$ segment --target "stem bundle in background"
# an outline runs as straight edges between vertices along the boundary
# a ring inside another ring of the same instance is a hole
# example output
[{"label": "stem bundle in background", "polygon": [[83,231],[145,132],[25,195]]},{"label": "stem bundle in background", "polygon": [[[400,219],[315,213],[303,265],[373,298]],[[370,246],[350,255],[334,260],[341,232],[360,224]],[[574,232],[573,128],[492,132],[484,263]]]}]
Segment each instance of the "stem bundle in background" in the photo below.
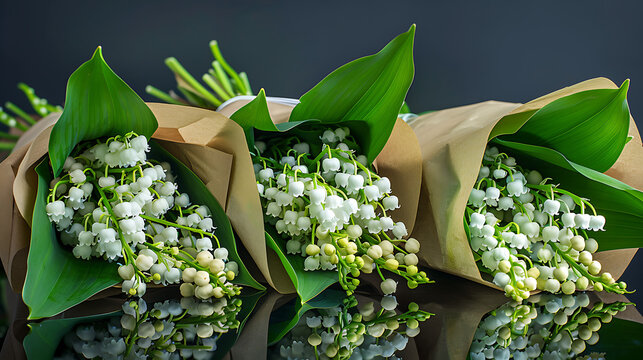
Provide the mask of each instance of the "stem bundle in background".
[{"label": "stem bundle in background", "polygon": [[72,247],[74,256],[87,260],[98,257],[119,263],[118,273],[123,280],[123,292],[133,295],[143,296],[148,282],[170,284],[181,283],[182,296],[195,296],[200,299],[231,297],[240,293],[240,288],[230,283],[239,273],[238,263],[228,260],[228,250],[220,245],[214,231],[215,227],[207,207],[191,203],[188,194],[180,192],[168,164],[147,160],[148,144],[146,137],[130,133],[101,141],[82,143],[65,163],[63,175],[53,180],[46,210],[51,222],[56,224],[64,244]]},{"label": "stem bundle in background", "polygon": [[406,239],[408,234],[404,222],[395,223],[388,213],[400,207],[398,198],[392,194],[391,183],[386,177],[380,177],[367,165],[366,156],[356,154],[359,149],[348,128],[334,128],[319,132],[323,144],[320,151],[311,150],[310,145],[295,136],[289,137],[269,137],[255,143],[257,154],[254,158],[258,187],[267,220],[286,242],[286,249],[289,254],[305,257],[304,269],[308,271],[337,271],[340,285],[350,296],[360,283],[359,276],[362,272],[367,273],[376,272],[381,278],[381,289],[386,295],[396,292],[397,283],[394,279],[385,277],[387,272],[396,274],[404,278],[411,289],[429,281],[425,272],[417,270],[419,243],[413,238]]},{"label": "stem bundle in background", "polygon": [[553,293],[571,294],[578,290],[582,291],[591,286],[594,290],[621,293],[627,292],[625,282],[616,283],[610,272],[601,272],[602,265],[591,256],[598,250],[598,242],[590,236],[592,231],[604,231],[605,217],[597,213],[589,201],[555,184],[555,179],[544,179],[537,170],[527,171],[517,164],[516,159],[505,153],[500,153],[496,147],[490,147],[485,152],[476,187],[471,192],[465,217],[471,245],[481,272],[492,275],[495,284],[504,290],[506,294],[516,300],[527,299],[532,291],[537,289]]}]

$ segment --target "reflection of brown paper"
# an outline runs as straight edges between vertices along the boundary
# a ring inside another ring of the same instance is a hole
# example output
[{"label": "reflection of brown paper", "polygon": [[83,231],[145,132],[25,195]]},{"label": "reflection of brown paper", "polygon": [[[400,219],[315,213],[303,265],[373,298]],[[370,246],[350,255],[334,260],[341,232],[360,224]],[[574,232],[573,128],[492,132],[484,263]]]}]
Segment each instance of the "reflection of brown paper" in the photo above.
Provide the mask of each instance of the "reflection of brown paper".
[{"label": "reflection of brown paper", "polygon": [[[255,226],[262,223],[262,214],[256,190],[253,170],[243,131],[236,123],[212,111],[182,106],[162,104],[148,104],[159,122],[159,128],[153,137],[163,146],[199,176],[223,207],[241,241],[267,281],[279,291],[289,291],[292,286],[282,267],[268,268],[267,250],[262,229]],[[2,206],[0,229],[2,237],[0,241],[0,255],[12,288],[20,292],[26,273],[26,262],[30,233],[29,229],[37,190],[37,178],[34,168],[47,153],[50,130],[60,114],[52,114],[38,123],[21,138],[16,149],[0,166],[0,199]],[[283,274],[274,277],[275,270],[281,270]]]},{"label": "reflection of brown paper", "polygon": [[[375,161],[379,175],[388,177],[391,181],[393,193],[399,198],[401,207],[390,214],[394,220],[404,222],[410,234],[413,229],[417,210],[421,181],[421,154],[417,139],[411,128],[401,119],[397,119],[395,126],[389,139]],[[268,101],[267,105],[273,122],[278,123],[287,122],[293,107]],[[236,100],[218,111],[224,115],[229,117],[246,104],[250,102],[249,100]]]},{"label": "reflection of brown paper", "polygon": [[[502,117],[533,111],[561,97],[585,90],[617,87],[610,81],[603,78],[590,80],[565,88],[522,105],[492,101],[429,113],[408,122],[419,138],[423,159],[423,181],[418,214],[413,234],[423,245],[418,255],[423,263],[431,267],[493,287],[492,283],[482,279],[475,263],[463,225],[463,216],[470,191],[474,185],[490,133],[501,120],[511,124],[510,117]],[[615,165],[607,173],[639,189],[643,189],[643,176],[634,177],[643,172],[638,165],[643,162],[643,151],[636,127],[632,119],[629,133],[634,136]],[[603,252],[596,255],[605,270],[611,272],[615,278],[619,278],[635,254],[636,248]]]}]

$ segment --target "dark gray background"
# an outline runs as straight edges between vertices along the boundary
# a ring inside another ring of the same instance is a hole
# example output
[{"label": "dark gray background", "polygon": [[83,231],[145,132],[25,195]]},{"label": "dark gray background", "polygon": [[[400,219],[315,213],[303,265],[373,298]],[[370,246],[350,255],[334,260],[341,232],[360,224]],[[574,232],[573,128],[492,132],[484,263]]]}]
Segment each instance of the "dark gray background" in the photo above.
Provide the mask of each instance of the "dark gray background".
[{"label": "dark gray background", "polygon": [[[39,95],[62,105],[67,77],[89,57],[97,45],[103,45],[105,58],[115,71],[146,100],[152,99],[144,93],[145,85],[152,84],[164,90],[173,88],[174,80],[162,61],[169,56],[176,56],[189,71],[199,76],[206,71],[211,60],[208,43],[212,39],[219,40],[225,56],[236,69],[248,72],[254,89],[265,87],[268,95],[298,97],[333,69],[355,58],[376,52],[397,34],[406,31],[413,22],[417,24],[415,51],[416,76],[407,100],[414,111],[447,108],[491,99],[518,102],[524,102],[571,84],[597,76],[606,76],[618,84],[629,77],[632,81],[628,98],[634,118],[643,108],[643,51],[641,47],[643,24],[640,20],[642,5],[634,1],[541,1],[537,2],[487,1],[367,1],[363,2],[331,1],[316,2],[300,1],[134,1],[1,1],[0,12],[0,101],[10,100],[26,105],[15,86],[21,80],[34,87]],[[637,256],[624,277],[633,289],[643,289],[643,256]],[[643,296],[634,293],[630,298],[643,304]]]}]

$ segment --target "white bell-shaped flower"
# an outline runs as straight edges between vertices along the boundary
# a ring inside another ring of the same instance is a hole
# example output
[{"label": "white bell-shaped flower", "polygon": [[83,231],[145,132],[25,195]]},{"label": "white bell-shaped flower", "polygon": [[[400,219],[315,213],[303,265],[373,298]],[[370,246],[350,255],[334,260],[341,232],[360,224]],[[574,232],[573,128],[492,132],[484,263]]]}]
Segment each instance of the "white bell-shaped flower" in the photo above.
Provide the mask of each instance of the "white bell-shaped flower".
[{"label": "white bell-shaped flower", "polygon": [[365,187],[364,188],[364,193],[368,201],[374,201],[379,199],[381,195],[378,187],[374,185],[370,185]]},{"label": "white bell-shaped flower", "polygon": [[348,181],[347,190],[349,194],[353,194],[359,192],[364,186],[364,177],[360,175],[350,175]]},{"label": "white bell-shaped flower", "polygon": [[394,195],[390,195],[392,196],[385,197],[382,201],[382,205],[383,205],[385,210],[389,211],[390,210],[394,210],[400,207],[398,197]]},{"label": "white bell-shaped flower", "polygon": [[578,228],[585,229],[589,229],[590,222],[591,218],[589,214],[576,214],[574,218],[575,227]]},{"label": "white bell-shaped flower", "polygon": [[518,179],[507,183],[507,190],[509,194],[509,196],[519,196],[527,192],[528,190],[529,189],[525,188],[522,180]]},{"label": "white bell-shaped flower", "polygon": [[325,201],[327,194],[326,190],[322,187],[317,187],[319,188],[315,188],[308,191],[308,195],[312,204],[320,204]]},{"label": "white bell-shaped flower", "polygon": [[501,197],[498,201],[498,210],[505,210],[514,209],[514,202],[512,198],[510,197]]},{"label": "white bell-shaped flower", "polygon": [[390,181],[387,177],[383,177],[373,183],[375,184],[373,185],[377,186],[381,194],[389,194],[391,191],[391,185]]},{"label": "white bell-shaped flower", "polygon": [[604,230],[603,228],[605,224],[605,217],[601,215],[596,215],[598,216],[590,216],[590,219],[588,229],[594,231]]},{"label": "white bell-shaped flower", "polygon": [[472,213],[470,219],[469,227],[473,228],[482,229],[482,228],[485,224],[486,220],[486,218],[483,214],[477,213]]},{"label": "white bell-shaped flower", "polygon": [[304,183],[300,181],[292,181],[288,186],[288,192],[291,196],[295,197],[299,197],[303,195],[304,191]]},{"label": "white bell-shaped flower", "polygon": [[352,175],[345,173],[340,173],[342,172],[335,174],[334,180],[337,185],[338,186],[343,187],[347,187],[348,185],[349,177]]},{"label": "white bell-shaped flower", "polygon": [[543,207],[543,212],[553,216],[558,215],[560,208],[561,203],[560,202],[555,200],[548,199],[544,202]]},{"label": "white bell-shaped flower", "polygon": [[330,172],[339,171],[340,169],[340,163],[339,159],[335,158],[327,158],[322,161],[322,167],[325,173]]},{"label": "white bell-shaped flower", "polygon": [[472,205],[475,207],[482,207],[484,204],[484,199],[486,194],[484,190],[474,189],[473,188],[468,199],[468,204]]}]

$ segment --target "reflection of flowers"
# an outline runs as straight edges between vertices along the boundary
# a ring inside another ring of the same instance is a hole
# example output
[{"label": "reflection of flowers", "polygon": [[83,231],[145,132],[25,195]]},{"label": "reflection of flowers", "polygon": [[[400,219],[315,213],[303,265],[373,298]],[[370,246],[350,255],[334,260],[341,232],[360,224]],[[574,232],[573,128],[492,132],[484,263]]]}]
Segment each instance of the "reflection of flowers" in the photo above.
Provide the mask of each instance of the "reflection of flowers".
[{"label": "reflection of flowers", "polygon": [[217,348],[216,342],[219,336],[240,326],[236,316],[240,309],[240,299],[226,300],[226,298],[204,301],[192,298],[184,298],[179,301],[171,300],[155,303],[151,309],[144,300],[126,302],[123,306],[123,315],[91,323],[80,324],[65,336],[58,352],[58,359],[75,359],[77,355],[90,359],[145,359],[151,357],[161,359],[176,359],[183,358],[208,359],[213,357],[213,353]]},{"label": "reflection of flowers", "polygon": [[627,303],[617,302],[608,305],[600,302],[590,307],[590,300],[586,293],[575,295],[558,295],[547,294],[537,295],[520,303],[510,302],[491,312],[480,322],[470,349],[471,360],[493,359],[532,359],[536,358],[551,359],[570,359],[582,354],[585,350],[586,346],[596,344],[599,339],[598,331],[603,323],[611,322],[613,316],[626,308]]},{"label": "reflection of flowers", "polygon": [[398,304],[394,296],[386,295],[378,306],[372,301],[360,304],[356,312],[354,306],[358,303],[352,296],[346,301],[344,306],[327,309],[310,310],[303,316],[289,334],[272,347],[269,359],[373,359],[386,358],[397,359],[394,353],[405,349],[408,342],[408,338],[416,336],[419,332],[419,322],[427,319],[430,314],[419,309],[418,305],[414,303],[410,304],[406,313],[398,314],[395,310]]},{"label": "reflection of flowers", "polygon": [[365,156],[356,154],[358,148],[347,127],[325,130],[321,137],[323,145],[319,152],[312,149],[309,143],[303,142],[298,137],[280,138],[268,138],[266,142],[258,141],[254,144],[258,153],[254,158],[258,187],[265,212],[277,231],[287,240],[286,249],[289,254],[299,254],[305,258],[304,265],[306,271],[325,270],[335,270],[339,272],[340,284],[350,295],[359,283],[358,277],[361,272],[370,273],[376,270],[382,280],[381,288],[386,295],[396,291],[396,281],[384,277],[382,270],[390,271],[405,278],[411,288],[429,281],[425,273],[417,269],[419,244],[415,239],[404,239],[408,235],[404,222],[394,222],[387,212],[399,208],[398,198],[392,194],[389,178],[379,176],[369,167]]},{"label": "reflection of flowers", "polygon": [[519,166],[514,158],[492,147],[486,150],[476,186],[471,192],[465,217],[468,225],[471,246],[480,264],[481,271],[492,275],[494,283],[505,290],[506,294],[517,300],[529,298],[530,291],[538,289],[554,293],[572,294],[577,290],[584,290],[591,286],[596,290],[624,293],[627,285],[623,282],[617,284],[609,272],[601,272],[601,264],[591,256],[598,250],[598,243],[587,232],[604,230],[605,218],[597,213],[589,201],[548,182],[536,171],[527,171]]},{"label": "reflection of flowers", "polygon": [[222,247],[213,232],[215,228],[209,210],[206,206],[191,204],[188,194],[179,192],[168,163],[159,163],[147,159],[148,143],[146,138],[131,133],[99,142],[80,146],[75,157],[68,157],[63,168],[63,175],[53,180],[46,210],[51,221],[56,224],[64,244],[73,247],[73,255],[79,258],[101,257],[109,261],[123,262],[118,271],[123,280],[123,291],[131,295],[143,296],[148,282],[168,284],[179,283],[182,279],[181,291],[184,296],[196,296],[203,299],[237,295],[241,289],[230,282],[238,275],[238,264],[228,260],[228,251]]}]

